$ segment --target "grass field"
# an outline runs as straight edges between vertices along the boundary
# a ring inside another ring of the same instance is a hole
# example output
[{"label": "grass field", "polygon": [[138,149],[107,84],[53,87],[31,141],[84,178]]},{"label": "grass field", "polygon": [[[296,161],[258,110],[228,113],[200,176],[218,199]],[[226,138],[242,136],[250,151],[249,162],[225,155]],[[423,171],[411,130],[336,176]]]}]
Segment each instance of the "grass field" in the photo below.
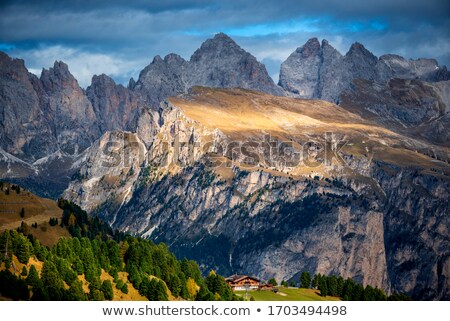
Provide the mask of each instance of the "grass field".
[{"label": "grass field", "polygon": [[[311,289],[289,288],[280,287],[278,294],[268,290],[256,291],[248,291],[249,299],[251,295],[257,301],[339,301],[340,299],[336,297],[326,296],[328,297],[321,297],[318,290]],[[245,291],[236,291],[236,295],[245,296]]]},{"label": "grass field", "polygon": [[[54,200],[39,197],[26,190],[22,189],[19,194],[15,191],[11,189],[11,184],[3,182],[3,187],[0,191],[0,233],[5,230],[11,230],[16,229],[21,226],[22,221],[30,226],[30,233],[40,240],[41,244],[48,246],[52,246],[58,241],[60,237],[70,237],[68,230],[58,225],[54,226],[50,226],[48,222],[50,218],[57,218],[61,222],[63,212]],[[25,210],[23,219],[20,214],[22,208]],[[37,222],[37,228],[32,228],[31,225]],[[6,189],[10,190],[9,194],[6,193]]]}]

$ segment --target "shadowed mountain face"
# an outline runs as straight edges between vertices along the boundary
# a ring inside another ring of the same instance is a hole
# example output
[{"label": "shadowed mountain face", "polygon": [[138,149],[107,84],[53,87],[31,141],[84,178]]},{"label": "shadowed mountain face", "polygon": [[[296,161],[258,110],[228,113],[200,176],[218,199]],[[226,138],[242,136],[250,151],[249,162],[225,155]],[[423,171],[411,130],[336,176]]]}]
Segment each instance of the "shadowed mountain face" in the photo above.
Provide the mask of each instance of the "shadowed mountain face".
[{"label": "shadowed mountain face", "polygon": [[[281,67],[280,88],[274,84],[263,65],[223,33],[203,43],[188,62],[176,54],[155,58],[126,89],[105,75],[94,76],[91,85],[83,91],[62,61],[57,63],[38,78],[27,71],[23,61],[0,53],[0,177],[18,183],[42,195],[63,196],[76,202],[93,215],[98,215],[119,229],[169,245],[178,255],[196,259],[204,270],[217,269],[223,274],[244,273],[270,278],[298,280],[300,271],[340,275],[391,291],[405,292],[417,299],[447,299],[450,287],[449,226],[450,169],[449,164],[449,114],[450,106],[448,72],[431,59],[407,60],[395,55],[376,57],[356,42],[344,57],[324,40],[312,39],[293,53]],[[331,101],[303,99],[298,97],[321,98]]]},{"label": "shadowed mountain face", "polygon": [[10,58],[3,53],[0,57],[2,95],[0,95],[0,104],[3,117],[1,121],[2,140],[2,149],[23,159],[32,162],[58,151],[71,155],[77,155],[90,146],[105,130],[126,129],[134,119],[138,107],[137,98],[120,85],[118,86],[107,76],[94,76],[92,85],[88,89],[86,94],[69,71],[67,65],[62,62],[55,62],[54,67],[47,70],[43,70],[40,79],[27,71],[22,60]]},{"label": "shadowed mountain face", "polygon": [[150,126],[153,117],[145,117],[148,113],[148,104],[140,99],[138,95],[120,85],[116,85],[112,79],[104,75],[94,77],[91,85],[84,91],[63,62],[55,62],[54,67],[43,70],[40,79],[28,72],[21,59],[13,59],[0,52],[0,133],[1,139],[0,146],[3,158],[1,165],[1,177],[6,177],[14,180],[42,195],[56,197],[66,188],[74,171],[73,164],[106,130],[136,130],[139,119],[142,124],[139,128],[144,129],[143,121]]}]

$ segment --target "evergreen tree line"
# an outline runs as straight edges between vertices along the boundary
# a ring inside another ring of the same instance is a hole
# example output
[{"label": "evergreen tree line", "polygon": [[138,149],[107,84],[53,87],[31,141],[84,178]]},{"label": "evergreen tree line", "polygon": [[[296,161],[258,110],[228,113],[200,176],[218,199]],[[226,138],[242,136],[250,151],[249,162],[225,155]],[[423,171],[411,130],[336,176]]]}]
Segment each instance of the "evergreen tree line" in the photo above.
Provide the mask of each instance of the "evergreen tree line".
[{"label": "evergreen tree line", "polygon": [[78,205],[70,201],[60,198],[58,201],[58,205],[63,211],[61,226],[66,227],[71,235],[78,238],[86,237],[92,240],[96,238],[99,238],[105,241],[109,239],[113,239],[118,242],[122,241],[127,236],[123,233],[112,229],[109,225],[105,223],[97,217],[92,217],[88,215],[86,211],[82,210]]},{"label": "evergreen tree line", "polygon": [[395,293],[389,296],[381,289],[368,285],[364,287],[362,284],[356,282],[350,278],[345,279],[340,276],[327,276],[319,274],[315,274],[312,278],[310,272],[302,272],[300,278],[300,288],[310,288],[319,290],[321,296],[335,296],[340,298],[345,301],[384,301],[389,300],[394,301],[403,300],[410,300],[409,296],[399,293]]},{"label": "evergreen tree line", "polygon": [[[124,293],[128,293],[128,283],[133,284],[140,294],[151,300],[169,300],[169,291],[173,297],[180,297],[187,300],[238,300],[223,277],[212,272],[204,279],[196,262],[185,259],[180,261],[170,252],[165,244],[155,244],[148,240],[127,236],[120,242],[110,239],[103,240],[99,235],[92,240],[87,237],[62,238],[51,248],[44,246],[30,234],[26,236],[16,230],[0,233],[0,262],[4,261],[7,270],[0,272],[0,293],[13,299],[32,300],[113,300],[113,284]],[[12,258],[14,254],[20,263],[27,264],[31,256],[44,263],[40,275],[34,265],[22,270],[21,277],[8,271],[13,266]],[[79,276],[83,274],[89,285],[89,293],[84,292]],[[102,269],[113,277],[113,282],[100,279]],[[124,281],[119,278],[118,272],[128,272],[128,279]]]}]

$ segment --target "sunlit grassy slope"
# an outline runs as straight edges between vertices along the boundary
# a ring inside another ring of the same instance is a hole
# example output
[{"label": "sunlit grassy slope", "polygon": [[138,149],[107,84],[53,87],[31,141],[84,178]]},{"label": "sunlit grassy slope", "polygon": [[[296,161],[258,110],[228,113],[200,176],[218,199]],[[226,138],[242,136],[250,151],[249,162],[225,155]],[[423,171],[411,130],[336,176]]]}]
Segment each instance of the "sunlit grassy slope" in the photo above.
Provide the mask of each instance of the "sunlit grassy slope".
[{"label": "sunlit grassy slope", "polygon": [[[280,287],[278,294],[268,290],[256,291],[248,291],[248,299],[251,295],[256,301],[337,301],[341,299],[329,296],[325,297],[321,297],[318,290],[309,289],[293,288],[288,288]],[[236,291],[236,293],[244,297],[245,297],[245,291]]]},{"label": "sunlit grassy slope", "polygon": [[450,149],[440,146],[435,146],[403,136],[363,118],[358,115],[331,103],[319,100],[311,100],[272,96],[267,94],[241,89],[217,89],[201,87],[194,87],[189,95],[168,98],[172,104],[182,110],[187,117],[208,128],[217,128],[232,140],[255,140],[268,134],[277,139],[302,144],[312,141],[323,141],[326,132],[333,133],[334,137],[347,142],[342,151],[357,157],[371,158],[400,166],[415,166],[427,169],[434,168],[450,176],[450,166],[444,162],[438,161],[429,156],[438,153],[448,157]]},{"label": "sunlit grassy slope", "polygon": [[[66,228],[60,227],[59,225],[53,226],[48,225],[50,218],[57,218],[60,223],[62,216],[62,211],[54,200],[39,197],[26,190],[21,189],[20,194],[11,189],[11,184],[7,183],[3,183],[3,190],[0,190],[0,231],[16,229],[21,225],[22,221],[29,225],[31,234],[38,238],[43,245],[51,246],[57,242],[60,237],[69,237],[70,235]],[[19,216],[23,207],[24,211],[24,217]],[[30,227],[37,222],[37,228]],[[5,191],[9,188],[9,194]]]}]

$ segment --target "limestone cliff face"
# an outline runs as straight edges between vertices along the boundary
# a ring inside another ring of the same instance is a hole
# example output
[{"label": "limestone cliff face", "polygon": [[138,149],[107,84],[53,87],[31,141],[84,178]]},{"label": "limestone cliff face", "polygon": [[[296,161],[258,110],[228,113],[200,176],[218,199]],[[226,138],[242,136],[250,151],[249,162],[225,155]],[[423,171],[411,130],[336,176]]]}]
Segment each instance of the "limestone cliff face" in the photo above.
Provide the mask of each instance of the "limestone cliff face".
[{"label": "limestone cliff face", "polygon": [[289,92],[304,98],[310,98],[318,96],[319,73],[319,69],[321,62],[320,52],[321,50],[320,44],[317,38],[312,38],[302,47],[297,48],[287,59],[281,66],[279,85]]},{"label": "limestone cliff face", "polygon": [[62,62],[55,62],[54,67],[48,70],[44,69],[40,78],[44,92],[41,98],[41,109],[45,110],[45,114],[52,118],[52,124],[54,128],[54,133],[59,149],[70,154],[74,155],[78,154],[91,145],[95,139],[99,138],[100,132],[97,122],[97,117],[91,104],[78,84],[76,80],[69,71],[67,65]]},{"label": "limestone cliff face", "polygon": [[[73,181],[64,196],[72,199],[121,230],[167,243],[176,254],[198,260],[204,270],[215,269],[224,274],[239,273],[255,274],[263,278],[298,279],[301,271],[341,275],[391,291],[401,291],[420,299],[447,299],[449,287],[448,252],[448,200],[450,188],[448,164],[433,160],[417,153],[417,160],[409,159],[410,152],[391,151],[390,147],[375,143],[394,139],[368,128],[363,136],[353,135],[351,145],[341,150],[347,163],[345,167],[300,167],[295,170],[278,165],[268,168],[263,163],[247,168],[243,158],[228,159],[223,147],[245,133],[231,130],[228,123],[223,124],[222,129],[210,127],[195,111],[197,101],[202,106],[213,90],[205,90],[161,104],[156,134],[148,147],[122,153],[135,155],[143,152],[146,156],[128,166],[107,170],[98,166],[103,153],[94,152],[103,148],[93,148],[85,160],[79,179]],[[220,91],[214,97],[245,98],[249,101],[233,101],[233,105],[243,105],[264,110],[263,102],[274,103],[275,97],[265,96],[256,101],[253,93]],[[222,111],[241,113],[223,101],[210,114]],[[277,104],[300,104],[297,100],[282,98]],[[313,117],[321,117],[319,106],[315,106]],[[247,139],[256,136],[251,130],[245,134]],[[104,144],[112,138],[105,135],[100,144]],[[312,136],[314,130],[309,127],[308,131]],[[276,110],[268,108],[275,115]]]},{"label": "limestone cliff face", "polygon": [[54,138],[51,126],[46,121],[46,115],[40,108],[40,98],[38,93],[43,91],[42,86],[38,78],[28,72],[24,65],[24,61],[19,59],[12,59],[0,51],[0,79],[1,83],[0,106],[0,133],[1,137],[0,142],[2,149],[11,154],[26,160],[31,159],[35,159],[46,156],[54,150]]},{"label": "limestone cliff face", "polygon": [[159,56],[155,57],[150,65],[149,65],[142,70],[136,83],[131,85],[130,88],[144,96],[151,105],[157,107],[165,98],[183,93],[187,90],[186,77],[188,62],[178,55],[170,54],[163,59]]},{"label": "limestone cliff face", "polygon": [[21,60],[12,59],[2,53],[0,61],[2,65],[1,71],[2,75],[1,82],[2,93],[0,96],[3,119],[1,119],[2,137],[2,149],[27,161],[33,161],[47,156],[59,150],[74,155],[89,147],[94,140],[98,138],[99,130],[96,124],[96,117],[92,106],[77,82],[68,70],[67,65],[61,62],[55,62],[54,67],[47,70],[43,70],[40,79],[29,73]]},{"label": "limestone cliff face", "polygon": [[233,40],[223,33],[219,33],[215,37],[204,42],[188,61],[175,54],[170,54],[163,58],[157,56],[153,59],[152,63],[141,72],[136,83],[132,82],[131,88],[145,97],[157,109],[160,102],[169,97],[188,92],[192,86],[204,86],[222,88],[233,88],[237,87],[255,90],[277,95],[283,95],[284,91],[273,82],[264,65],[257,61],[255,57],[238,46]]},{"label": "limestone cliff face", "polygon": [[91,84],[86,90],[86,95],[91,103],[99,125],[101,133],[114,130],[135,130],[139,112],[146,104],[135,94],[121,85],[117,85],[111,78],[104,74],[98,76],[94,75]]}]

